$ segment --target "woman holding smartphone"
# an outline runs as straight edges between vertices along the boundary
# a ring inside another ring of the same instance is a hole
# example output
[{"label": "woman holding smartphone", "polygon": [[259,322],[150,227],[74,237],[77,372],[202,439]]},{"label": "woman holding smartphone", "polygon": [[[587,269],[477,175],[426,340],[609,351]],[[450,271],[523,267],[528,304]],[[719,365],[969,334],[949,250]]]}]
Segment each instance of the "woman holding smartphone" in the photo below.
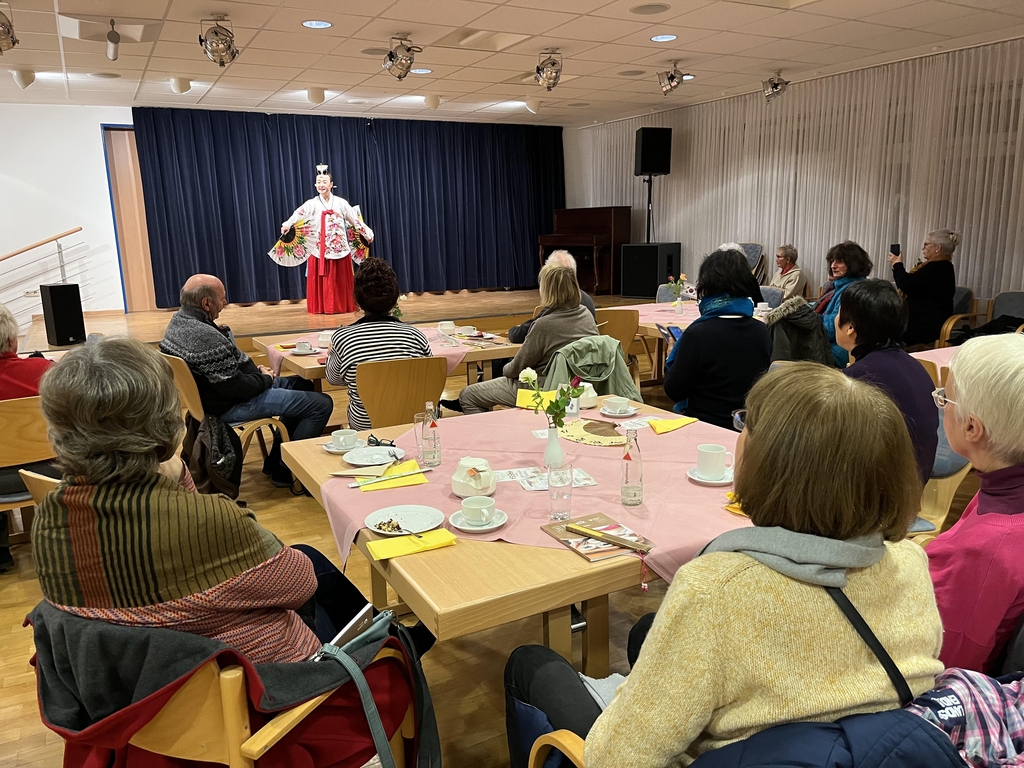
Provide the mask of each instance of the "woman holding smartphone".
[{"label": "woman holding smartphone", "polygon": [[948,317],[954,314],[953,304],[956,285],[955,271],[951,261],[952,255],[961,241],[961,235],[948,229],[940,229],[932,232],[926,237],[922,249],[923,260],[910,270],[906,270],[901,252],[891,252],[888,257],[896,286],[906,298],[909,310],[909,319],[903,342],[908,346],[933,343],[939,338],[942,326]]}]

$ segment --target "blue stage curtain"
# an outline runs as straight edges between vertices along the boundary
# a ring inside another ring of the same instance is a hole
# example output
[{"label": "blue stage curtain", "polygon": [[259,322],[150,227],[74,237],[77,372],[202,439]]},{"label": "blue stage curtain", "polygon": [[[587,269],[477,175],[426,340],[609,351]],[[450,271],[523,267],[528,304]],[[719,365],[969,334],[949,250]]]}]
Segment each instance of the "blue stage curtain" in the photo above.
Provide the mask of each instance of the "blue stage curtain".
[{"label": "blue stage curtain", "polygon": [[284,221],[306,200],[314,196],[315,165],[329,163],[338,195],[359,206],[376,237],[370,252],[392,263],[404,292],[536,286],[538,235],[551,232],[553,209],[564,207],[565,191],[561,127],[394,120],[136,107],[133,112],[147,215],[157,306],[177,307],[179,288],[190,275],[204,271],[222,278],[230,301],[242,303],[304,298],[305,268],[280,268],[267,255]]}]

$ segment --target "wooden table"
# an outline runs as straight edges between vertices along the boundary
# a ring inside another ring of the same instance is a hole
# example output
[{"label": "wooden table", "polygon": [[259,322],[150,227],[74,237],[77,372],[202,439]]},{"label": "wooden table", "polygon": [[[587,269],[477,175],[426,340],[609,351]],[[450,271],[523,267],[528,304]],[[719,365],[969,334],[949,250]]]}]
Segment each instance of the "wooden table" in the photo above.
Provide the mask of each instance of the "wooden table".
[{"label": "wooden table", "polygon": [[[635,557],[617,557],[591,564],[568,550],[460,539],[458,545],[386,561],[374,561],[367,555],[367,542],[381,537],[362,527],[355,542],[370,563],[372,602],[380,609],[387,604],[386,586],[390,584],[404,603],[425,623],[440,641],[541,614],[544,643],[572,661],[571,604],[581,602],[588,627],[583,632],[583,673],[602,678],[609,673],[608,594],[640,584],[641,562]],[[323,506],[320,487],[337,467],[337,459],[326,454],[320,446],[327,441],[324,437],[282,444],[283,461]],[[373,431],[378,438],[392,439],[412,428],[410,424]],[[659,409],[641,405],[641,414],[661,414],[675,416]]]},{"label": "wooden table", "polygon": [[[306,379],[318,382],[326,378],[326,365],[317,362],[319,356],[315,355],[302,356],[286,355],[282,361],[282,369]],[[503,346],[472,347],[468,351],[462,363],[469,364],[515,357],[521,345],[508,343],[506,338],[498,336],[493,341],[507,344]],[[252,341],[256,350],[266,353],[268,346],[292,341],[303,334],[292,333],[267,336],[253,337]],[[484,380],[491,378],[491,366],[483,365],[482,371]],[[474,383],[477,378],[466,373],[470,383]]]}]

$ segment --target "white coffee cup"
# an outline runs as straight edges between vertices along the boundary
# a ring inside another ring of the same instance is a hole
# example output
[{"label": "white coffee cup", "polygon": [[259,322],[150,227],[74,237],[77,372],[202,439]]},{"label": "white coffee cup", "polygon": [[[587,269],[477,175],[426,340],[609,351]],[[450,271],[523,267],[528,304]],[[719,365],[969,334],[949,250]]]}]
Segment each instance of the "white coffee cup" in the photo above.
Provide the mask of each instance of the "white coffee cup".
[{"label": "white coffee cup", "polygon": [[322,331],[318,336],[318,347],[322,349],[326,349],[330,347],[332,339],[332,333],[329,331]]},{"label": "white coffee cup", "polygon": [[341,429],[332,432],[332,442],[334,447],[338,449],[351,449],[355,447],[357,443],[357,431],[349,429]]},{"label": "white coffee cup", "polygon": [[763,313],[768,312],[770,307],[768,302],[759,302],[757,305],[757,310]]},{"label": "white coffee cup", "polygon": [[703,444],[698,446],[697,453],[697,464],[696,473],[701,479],[713,481],[721,480],[725,477],[727,469],[731,469],[733,464],[733,454],[727,451],[725,447],[717,444]]},{"label": "white coffee cup", "polygon": [[311,342],[307,341],[297,341],[295,348],[297,352],[309,352],[312,350],[312,346]]},{"label": "white coffee cup", "polygon": [[456,329],[456,324],[452,321],[443,321],[438,323],[438,331],[445,334],[449,334],[454,333]]},{"label": "white coffee cup", "polygon": [[462,500],[462,512],[464,517],[469,524],[482,526],[488,524],[493,518],[495,510],[495,503],[492,498],[481,496],[471,496]]},{"label": "white coffee cup", "polygon": [[463,326],[459,328],[459,332],[463,335],[468,336],[475,334],[477,331],[476,327],[472,326]]},{"label": "white coffee cup", "polygon": [[607,397],[605,401],[605,408],[612,413],[622,413],[628,410],[629,406],[629,402],[628,398],[617,396]]}]

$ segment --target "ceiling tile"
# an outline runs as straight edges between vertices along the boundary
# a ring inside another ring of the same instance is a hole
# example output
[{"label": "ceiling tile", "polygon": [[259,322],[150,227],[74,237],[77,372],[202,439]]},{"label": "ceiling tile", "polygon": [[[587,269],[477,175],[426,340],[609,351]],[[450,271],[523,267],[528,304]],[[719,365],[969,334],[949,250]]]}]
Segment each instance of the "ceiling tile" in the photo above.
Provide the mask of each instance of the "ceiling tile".
[{"label": "ceiling tile", "polygon": [[[68,68],[86,68],[93,72],[104,71],[131,71],[144,70],[148,62],[148,56],[119,56],[117,62],[110,62],[103,53],[96,51],[91,53],[65,52],[65,60]],[[59,54],[57,54],[59,68]]]},{"label": "ceiling tile", "polygon": [[648,25],[642,22],[637,22],[581,16],[566,24],[557,27],[547,32],[550,36],[601,42],[611,42],[619,40],[622,36],[645,29]]},{"label": "ceiling tile", "polygon": [[378,47],[389,48],[390,39],[394,36],[401,34],[407,34],[414,44],[426,48],[437,40],[453,31],[455,27],[434,25],[421,22],[400,21],[388,19],[376,18],[360,29],[357,37],[365,43],[364,47]]},{"label": "ceiling tile", "polygon": [[324,57],[320,54],[314,53],[298,52],[287,50],[265,50],[252,47],[242,51],[231,66],[237,66],[241,64],[305,69],[314,65]]},{"label": "ceiling tile", "polygon": [[919,2],[919,0],[816,0],[816,1],[800,8],[800,12],[850,19],[856,19],[890,10]]},{"label": "ceiling tile", "polygon": [[819,65],[824,66],[859,60],[868,55],[878,54],[878,50],[858,47],[840,46],[836,45],[827,47],[818,52],[811,54],[805,54],[801,59]]},{"label": "ceiling tile", "polygon": [[[293,8],[278,8],[264,27],[269,30],[294,33],[309,32],[318,36],[338,39],[356,34],[373,19],[364,7],[355,13],[350,13],[334,8],[320,12]],[[310,30],[302,26],[302,22],[307,20],[320,20],[329,22],[333,25],[326,29]]]},{"label": "ceiling tile", "polygon": [[[16,56],[9,53],[4,55],[3,59],[0,59],[0,67],[6,68],[8,67],[12,70],[21,68],[61,70],[61,59],[59,51],[21,50],[17,50]],[[146,59],[142,58],[142,66],[144,67]],[[83,54],[73,54],[79,57]]]},{"label": "ceiling tile", "polygon": [[829,48],[826,44],[792,40],[777,40],[761,46],[743,49],[743,54],[756,57],[767,58],[777,58],[810,62],[816,61],[815,55]]},{"label": "ceiling tile", "polygon": [[721,32],[687,45],[690,50],[701,53],[711,53],[728,54],[742,52],[747,49],[767,44],[773,42],[773,38],[729,32]]},{"label": "ceiling tile", "polygon": [[596,47],[601,44],[592,41],[570,40],[545,36],[538,36],[526,40],[509,47],[506,51],[518,53],[527,53],[535,56],[544,50],[555,49],[563,53],[566,58],[579,55]]},{"label": "ceiling tile", "polygon": [[629,12],[633,8],[648,1],[646,0],[615,0],[592,11],[590,15],[595,16],[631,20],[645,21],[649,24],[662,22],[709,5],[713,4],[716,0],[671,0],[663,3],[669,5],[669,9],[662,13],[649,15],[639,15]]},{"label": "ceiling tile", "polygon": [[198,30],[201,20],[213,18],[213,11],[223,11],[233,26],[260,28],[271,18],[275,9],[270,6],[247,2],[221,2],[213,4],[208,0],[171,0],[170,8],[167,14],[168,19],[176,21],[193,22]]},{"label": "ceiling tile", "polygon": [[499,5],[465,0],[399,0],[380,13],[380,17],[404,21],[430,23],[442,20],[449,25],[457,27],[473,26],[472,22],[490,11],[496,9]]},{"label": "ceiling tile", "polygon": [[917,29],[927,25],[961,17],[972,14],[972,9],[933,0],[927,0],[913,4],[864,17],[862,21],[909,29]]},{"label": "ceiling tile", "polygon": [[363,73],[368,76],[382,71],[382,58],[370,57],[335,56],[335,55],[320,57],[309,69],[313,71],[325,71],[358,72]]},{"label": "ceiling tile", "polygon": [[795,11],[785,11],[778,14],[731,30],[738,32],[771,36],[783,38],[789,38],[836,24],[840,20],[833,17],[817,15]]},{"label": "ceiling tile", "polygon": [[[19,37],[23,34],[30,32],[52,34],[57,34],[56,17],[52,10],[52,4],[49,12],[41,12],[21,11],[20,6],[13,15],[16,33]],[[6,12],[6,7],[0,10]]]},{"label": "ceiling tile", "polygon": [[922,45],[929,45],[941,42],[946,38],[939,35],[919,30],[900,30],[873,36],[857,43],[857,47],[864,47],[883,52],[887,51],[896,52]]},{"label": "ceiling tile", "polygon": [[169,76],[174,75],[198,77],[211,82],[226,73],[227,68],[221,68],[204,57],[199,57],[187,60],[183,59],[174,59],[153,57],[148,60],[147,72],[165,73]]},{"label": "ceiling tile", "polygon": [[700,29],[731,30],[741,26],[748,25],[779,14],[781,10],[737,3],[727,2],[716,2],[673,18],[672,22],[681,26]]},{"label": "ceiling tile", "polygon": [[674,58],[675,50],[667,48],[655,49],[639,46],[631,46],[612,44],[601,45],[579,54],[576,58],[584,60],[613,64],[620,63],[627,63],[647,57],[658,55],[667,60]]},{"label": "ceiling tile", "polygon": [[17,57],[21,51],[29,50],[44,51],[55,51],[59,50],[59,42],[58,35],[54,34],[35,33],[27,32],[25,33],[17,32],[19,39],[19,46],[10,51],[4,55],[2,60],[5,64],[17,61]]},{"label": "ceiling tile", "polygon": [[254,49],[287,52],[299,52],[299,55],[310,54],[324,54],[332,52],[339,44],[338,38],[325,36],[316,34],[314,30],[308,30],[304,32],[283,32],[264,29],[257,34],[246,47],[247,50]]},{"label": "ceiling tile", "polygon": [[[160,19],[164,17],[169,4],[169,0],[103,0],[99,2],[95,0],[60,0],[59,6],[61,14],[98,15],[117,17],[149,19]],[[13,4],[16,11],[22,4],[16,0]],[[54,11],[54,6],[50,5],[50,11]]]},{"label": "ceiling tile", "polygon": [[[686,28],[673,24],[649,26],[638,32],[623,36],[614,42],[625,45],[638,45],[648,48],[652,51],[684,48],[690,43],[716,34],[716,30]],[[667,43],[658,43],[651,40],[652,37],[663,33],[670,33],[675,35],[676,39]]]},{"label": "ceiling tile", "polygon": [[839,45],[850,45],[857,46],[862,43],[868,45],[871,39],[899,31],[892,27],[870,24],[859,21],[845,21],[828,27],[797,35],[797,39],[806,41]]},{"label": "ceiling tile", "polygon": [[921,27],[919,31],[952,37],[959,37],[1003,29],[1020,24],[1019,18],[1002,14],[987,12],[980,12],[952,20],[939,22]]},{"label": "ceiling tile", "polygon": [[576,18],[576,14],[554,12],[546,10],[527,9],[507,6],[502,6],[475,20],[471,26],[475,29],[536,35],[544,34],[557,27],[568,23]]},{"label": "ceiling tile", "polygon": [[273,80],[291,80],[303,72],[303,67],[266,66],[246,63],[237,60],[226,68],[232,76],[262,78]]}]

